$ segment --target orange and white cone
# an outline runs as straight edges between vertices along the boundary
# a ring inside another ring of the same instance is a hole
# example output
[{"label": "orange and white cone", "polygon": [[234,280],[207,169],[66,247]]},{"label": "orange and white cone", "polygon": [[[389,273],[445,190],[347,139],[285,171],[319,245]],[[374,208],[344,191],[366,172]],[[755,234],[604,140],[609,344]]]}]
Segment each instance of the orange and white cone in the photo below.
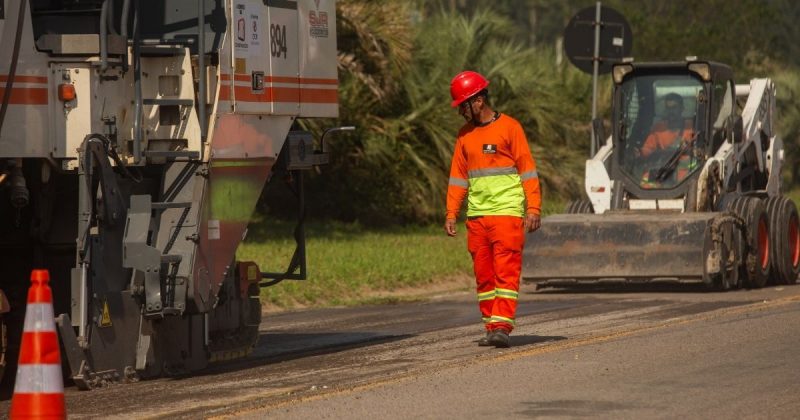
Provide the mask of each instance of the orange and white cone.
[{"label": "orange and white cone", "polygon": [[49,274],[47,270],[33,270],[31,274],[31,285],[28,295],[23,334],[15,385],[9,415],[10,419],[38,418],[62,419],[66,417],[59,344],[55,326],[52,299],[52,292],[49,286]]}]

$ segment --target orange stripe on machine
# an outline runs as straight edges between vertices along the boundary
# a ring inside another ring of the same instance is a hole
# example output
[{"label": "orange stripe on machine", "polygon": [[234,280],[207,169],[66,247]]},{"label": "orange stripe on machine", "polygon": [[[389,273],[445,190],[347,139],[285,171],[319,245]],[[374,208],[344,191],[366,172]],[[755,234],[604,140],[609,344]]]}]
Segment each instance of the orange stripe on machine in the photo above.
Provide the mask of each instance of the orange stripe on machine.
[{"label": "orange stripe on machine", "polygon": [[[260,103],[278,102],[297,103],[307,103],[334,104],[338,103],[338,91],[334,89],[299,88],[281,87],[266,88],[261,92],[253,92],[250,87],[240,86],[234,86],[236,101]],[[230,89],[220,89],[220,100],[230,100]]]},{"label": "orange stripe on machine", "polygon": [[[237,74],[235,75],[234,76],[234,80],[239,81],[249,81],[251,80],[251,76],[247,75],[243,75]],[[224,81],[230,81],[231,79],[231,75],[227,74],[220,74],[220,79]]]},{"label": "orange stripe on machine", "polygon": [[[15,83],[28,83],[47,84],[48,82],[48,77],[39,76],[19,75],[15,75],[14,80]],[[0,75],[0,82],[7,82],[9,78],[8,75]]]},{"label": "orange stripe on machine", "polygon": [[[305,78],[282,76],[264,76],[263,83],[283,83],[307,85],[338,85],[338,79],[322,78]],[[249,75],[236,74],[232,80],[251,83],[253,78]],[[231,81],[231,76],[227,74],[221,74],[220,77],[222,81]]]},{"label": "orange stripe on machine", "polygon": [[[48,104],[48,88],[27,88],[13,87],[10,97],[9,104],[14,105],[44,105]],[[5,95],[6,87],[0,87],[0,98]]]}]

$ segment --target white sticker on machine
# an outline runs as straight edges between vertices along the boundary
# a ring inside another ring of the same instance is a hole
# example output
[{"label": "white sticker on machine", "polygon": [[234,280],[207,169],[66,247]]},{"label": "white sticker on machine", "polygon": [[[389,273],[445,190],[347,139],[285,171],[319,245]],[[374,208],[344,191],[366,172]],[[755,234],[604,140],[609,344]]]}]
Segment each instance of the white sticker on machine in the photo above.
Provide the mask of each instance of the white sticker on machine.
[{"label": "white sticker on machine", "polygon": [[221,238],[220,229],[220,220],[208,220],[208,240],[218,240]]},{"label": "white sticker on machine", "polygon": [[234,43],[236,55],[238,57],[247,57],[249,50],[249,45],[247,39],[247,24],[248,8],[246,2],[236,2],[234,8],[234,14],[235,38]]}]

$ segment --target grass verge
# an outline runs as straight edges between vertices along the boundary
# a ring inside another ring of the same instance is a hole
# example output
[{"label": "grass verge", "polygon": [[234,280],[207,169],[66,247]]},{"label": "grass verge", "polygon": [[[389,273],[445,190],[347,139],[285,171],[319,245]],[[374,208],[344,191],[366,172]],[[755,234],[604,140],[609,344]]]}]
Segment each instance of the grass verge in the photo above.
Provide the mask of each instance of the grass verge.
[{"label": "grass verge", "polygon": [[[337,222],[311,222],[306,225],[306,244],[308,279],[304,281],[287,280],[261,290],[262,301],[269,310],[316,306],[376,304],[391,304],[423,299],[431,294],[457,290],[471,290],[473,286],[471,259],[466,249],[466,229],[462,220],[458,226],[458,236],[454,238],[447,237],[439,225],[397,227],[385,229],[369,229],[357,224],[348,224]],[[269,219],[260,215],[251,223],[247,238],[237,250],[237,260],[255,261],[264,272],[284,272],[296,247],[293,237],[294,222]],[[543,209],[544,215],[562,212],[564,202],[547,200]]]},{"label": "grass verge", "polygon": [[[446,237],[440,226],[394,228],[377,230],[365,228],[361,225],[332,222],[312,222],[306,225],[308,281],[284,281],[274,286],[262,289],[262,298],[267,310],[313,306],[348,305],[371,303],[394,303],[421,298],[426,291],[465,289],[471,284],[471,260],[466,250],[466,232],[462,223],[457,238]],[[295,247],[293,236],[294,223],[262,219],[251,223],[246,241],[241,244],[237,252],[237,259],[257,262],[262,271],[279,272],[285,271]]]},{"label": "grass verge", "polygon": [[785,193],[786,194],[784,195],[793,200],[798,207],[800,207],[800,188],[795,188]]}]

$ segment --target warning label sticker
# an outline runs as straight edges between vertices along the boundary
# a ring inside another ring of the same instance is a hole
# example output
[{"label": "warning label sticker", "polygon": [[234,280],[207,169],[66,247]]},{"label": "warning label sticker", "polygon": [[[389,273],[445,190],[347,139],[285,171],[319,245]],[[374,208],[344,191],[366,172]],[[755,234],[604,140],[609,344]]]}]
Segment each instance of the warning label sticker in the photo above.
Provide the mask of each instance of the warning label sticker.
[{"label": "warning label sticker", "polygon": [[107,301],[104,301],[103,303],[102,316],[101,314],[100,325],[102,327],[108,327],[112,326],[112,322],[110,316],[109,307]]}]

